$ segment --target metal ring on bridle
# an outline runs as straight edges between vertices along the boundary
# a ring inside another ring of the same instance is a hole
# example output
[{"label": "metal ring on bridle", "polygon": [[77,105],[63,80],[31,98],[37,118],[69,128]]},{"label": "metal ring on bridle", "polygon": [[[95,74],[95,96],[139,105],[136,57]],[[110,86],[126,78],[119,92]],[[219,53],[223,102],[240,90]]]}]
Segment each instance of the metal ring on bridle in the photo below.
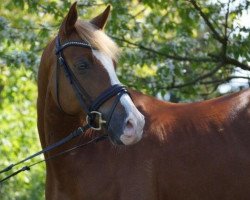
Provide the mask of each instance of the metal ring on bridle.
[{"label": "metal ring on bridle", "polygon": [[[102,128],[102,124],[106,124],[107,123],[104,119],[103,121],[102,115],[103,114],[97,111],[91,111],[86,117],[86,121],[88,125],[89,125],[91,129],[96,130],[101,130]],[[92,118],[91,120],[91,115],[94,115],[94,118],[98,117],[97,123],[98,121],[98,126],[95,127],[93,124],[93,122],[91,122]]]}]

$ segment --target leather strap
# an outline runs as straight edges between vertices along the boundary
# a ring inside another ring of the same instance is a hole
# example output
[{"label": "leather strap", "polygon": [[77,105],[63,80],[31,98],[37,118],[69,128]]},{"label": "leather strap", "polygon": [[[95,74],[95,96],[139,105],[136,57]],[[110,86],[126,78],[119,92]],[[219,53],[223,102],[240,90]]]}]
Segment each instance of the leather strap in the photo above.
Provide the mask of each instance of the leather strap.
[{"label": "leather strap", "polygon": [[9,166],[4,169],[0,171],[0,174],[8,171],[12,169],[13,167],[25,162],[31,159],[40,155],[48,152],[56,148],[57,147],[62,145],[76,137],[80,136],[83,133],[91,127],[87,124],[87,125],[80,127],[74,131],[64,138],[53,144],[48,146],[34,154],[33,154],[22,160],[14,164],[9,165]]}]

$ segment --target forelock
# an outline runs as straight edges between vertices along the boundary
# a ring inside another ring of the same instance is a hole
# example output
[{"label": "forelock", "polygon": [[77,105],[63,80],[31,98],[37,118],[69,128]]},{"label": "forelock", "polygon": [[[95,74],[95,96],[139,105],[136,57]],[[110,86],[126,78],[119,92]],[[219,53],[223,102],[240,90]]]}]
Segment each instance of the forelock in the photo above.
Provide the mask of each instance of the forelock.
[{"label": "forelock", "polygon": [[96,29],[91,23],[84,21],[78,20],[75,25],[76,30],[79,35],[81,38],[83,40],[87,42],[94,48],[104,53],[108,56],[112,58],[113,60],[117,61],[119,53],[119,49],[118,47],[113,40],[109,37],[101,30]]}]

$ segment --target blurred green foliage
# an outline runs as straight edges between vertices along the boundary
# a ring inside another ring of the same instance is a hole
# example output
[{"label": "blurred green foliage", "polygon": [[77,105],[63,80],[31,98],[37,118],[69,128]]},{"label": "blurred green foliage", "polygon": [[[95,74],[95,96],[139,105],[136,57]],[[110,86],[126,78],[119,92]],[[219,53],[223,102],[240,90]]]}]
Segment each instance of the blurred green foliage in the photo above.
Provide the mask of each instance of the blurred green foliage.
[{"label": "blurred green foliage", "polygon": [[[114,39],[121,48],[122,52],[117,71],[118,76],[123,83],[145,93],[177,102],[207,99],[220,95],[219,87],[223,84],[228,83],[240,77],[245,83],[244,87],[249,87],[249,79],[250,41],[249,28],[239,23],[240,17],[249,11],[250,1],[242,0],[239,5],[235,0],[214,1],[210,0],[165,0],[132,0],[128,1],[106,0],[83,0],[78,2],[79,18],[84,19],[89,19],[100,13],[108,4],[112,4],[112,12],[105,32]],[[41,54],[48,41],[56,35],[58,29],[72,2],[68,0],[63,1],[57,0],[8,0],[0,2],[0,120],[0,169],[40,149],[39,141],[36,126],[36,76]],[[25,199],[44,199],[44,185],[45,173],[44,165],[34,167],[31,171],[21,174],[0,186],[0,200]],[[241,85],[231,86],[229,92],[241,89]]]},{"label": "blurred green foliage", "polygon": [[[36,104],[37,90],[35,81],[32,74],[33,72],[21,67],[17,69],[12,68],[6,67],[1,67],[0,79],[1,91],[0,101],[1,101],[0,107],[1,111],[0,118],[0,168],[3,169],[8,165],[22,159],[28,155],[40,149],[39,140],[36,127]],[[43,199],[43,192],[45,172],[44,165],[33,167],[30,172],[22,173],[6,182],[0,185],[0,200],[25,199]],[[1,178],[10,173],[1,174]],[[19,165],[16,169],[20,168]]]}]

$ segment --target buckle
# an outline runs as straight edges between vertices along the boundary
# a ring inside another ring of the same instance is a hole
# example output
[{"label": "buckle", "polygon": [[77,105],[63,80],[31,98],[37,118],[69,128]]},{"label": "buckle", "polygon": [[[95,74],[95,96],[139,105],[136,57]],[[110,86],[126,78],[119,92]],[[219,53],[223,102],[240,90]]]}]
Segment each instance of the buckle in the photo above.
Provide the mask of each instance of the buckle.
[{"label": "buckle", "polygon": [[60,55],[58,58],[58,60],[61,66],[65,65],[64,64],[64,60],[62,56]]},{"label": "buckle", "polygon": [[[102,113],[95,111],[91,111],[86,117],[86,121],[88,125],[89,123],[90,128],[94,130],[101,130],[102,128],[102,124],[105,124],[106,122],[107,121],[103,120],[102,115]],[[97,116],[98,117],[97,122],[98,120],[98,124],[95,128],[95,126],[93,126],[93,124],[92,120],[95,119],[96,119]],[[91,117],[94,116],[93,118]]]}]

